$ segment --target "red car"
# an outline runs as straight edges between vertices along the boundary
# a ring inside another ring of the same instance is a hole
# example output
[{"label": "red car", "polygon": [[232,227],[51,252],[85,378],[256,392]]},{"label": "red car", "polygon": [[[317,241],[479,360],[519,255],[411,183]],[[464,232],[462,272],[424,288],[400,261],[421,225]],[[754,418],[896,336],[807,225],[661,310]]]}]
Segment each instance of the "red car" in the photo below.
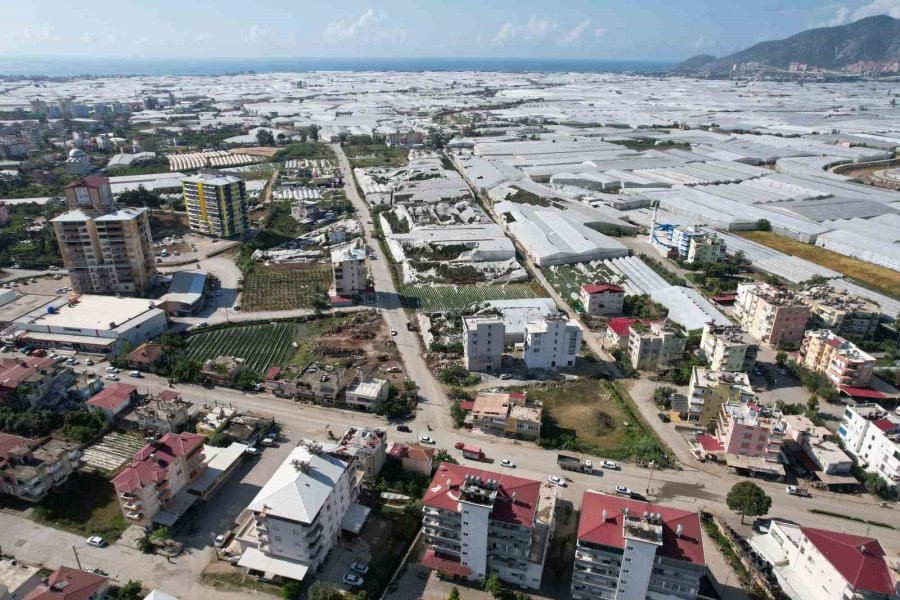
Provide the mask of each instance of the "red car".
[{"label": "red car", "polygon": [[32,351],[31,352],[31,356],[38,357],[43,357],[47,355],[47,354],[46,350],[42,349],[36,349]]}]

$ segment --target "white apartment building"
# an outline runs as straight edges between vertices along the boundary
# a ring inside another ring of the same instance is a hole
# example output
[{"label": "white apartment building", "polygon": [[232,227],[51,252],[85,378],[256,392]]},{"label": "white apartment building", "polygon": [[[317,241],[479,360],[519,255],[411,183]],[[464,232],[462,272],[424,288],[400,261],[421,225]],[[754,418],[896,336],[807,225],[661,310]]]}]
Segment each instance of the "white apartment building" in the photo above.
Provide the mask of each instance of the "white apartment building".
[{"label": "white apartment building", "polygon": [[724,261],[726,256],[726,243],[722,238],[714,234],[707,234],[701,237],[695,237],[690,239],[689,246],[686,258],[686,262],[690,264],[703,264],[720,263]]},{"label": "white apartment building", "polygon": [[580,327],[575,321],[571,321],[563,314],[543,316],[539,319],[528,321],[525,326],[524,361],[528,369],[549,369],[574,365],[577,355],[581,348],[582,340],[582,331]]},{"label": "white apartment building", "polygon": [[366,253],[365,249],[358,247],[355,243],[331,249],[331,261],[333,272],[333,295],[340,297],[356,297],[367,287]]},{"label": "white apartment building", "polygon": [[506,582],[530,589],[539,589],[548,547],[555,525],[554,519],[557,490],[556,485],[443,462],[438,468],[423,500],[422,538],[428,549],[421,564],[443,573],[477,581],[493,575]]},{"label": "white apartment building", "polygon": [[671,365],[683,357],[686,339],[665,321],[654,322],[648,327],[639,321],[630,324],[628,340],[628,353],[632,367],[638,370],[654,370],[660,367]]},{"label": "white apartment building", "polygon": [[845,450],[855,457],[866,471],[877,474],[888,483],[896,487],[900,484],[900,412],[888,413],[876,403],[850,405],[845,409],[843,421],[838,430],[838,434],[843,441]]},{"label": "white apartment building", "polygon": [[608,315],[621,314],[623,309],[625,290],[621,286],[613,284],[585,284],[581,286],[581,300],[585,313],[589,315]]},{"label": "white apartment building", "polygon": [[238,565],[252,575],[276,576],[301,581],[323,563],[326,554],[340,538],[345,516],[362,508],[355,504],[364,474],[348,461],[335,456],[338,445],[304,441],[292,451],[247,507],[251,514],[239,529],[235,539],[240,548],[241,556]]},{"label": "white apartment building", "polygon": [[758,344],[752,341],[749,335],[737,327],[721,326],[711,323],[704,326],[699,351],[701,357],[710,363],[710,369],[714,371],[748,371],[752,369],[758,354]]},{"label": "white apartment building", "polygon": [[695,366],[692,370],[688,396],[689,400],[689,420],[705,426],[716,422],[722,404],[728,402],[744,404],[754,401],[756,397],[747,374],[742,372],[719,371]]},{"label": "white apartment building", "polygon": [[896,580],[885,557],[885,553],[878,539],[805,527],[772,519],[768,533],[750,538],[750,544],[772,567],[782,591],[793,600],[897,600],[900,594]]},{"label": "white apartment building", "polygon": [[464,361],[465,368],[470,371],[491,371],[496,372],[501,369],[502,355],[504,346],[505,330],[504,320],[500,315],[483,315],[464,316],[462,325],[463,333]]},{"label": "white apartment building", "polygon": [[578,526],[571,594],[575,600],[601,600],[606,599],[627,600],[692,600],[696,598],[706,569],[700,521],[697,513],[634,500],[590,490],[583,494],[581,515]]},{"label": "white apartment building", "polygon": [[389,391],[387,380],[375,378],[367,375],[363,375],[360,373],[352,384],[346,389],[345,396],[345,403],[350,407],[372,412],[376,403],[387,399]]}]

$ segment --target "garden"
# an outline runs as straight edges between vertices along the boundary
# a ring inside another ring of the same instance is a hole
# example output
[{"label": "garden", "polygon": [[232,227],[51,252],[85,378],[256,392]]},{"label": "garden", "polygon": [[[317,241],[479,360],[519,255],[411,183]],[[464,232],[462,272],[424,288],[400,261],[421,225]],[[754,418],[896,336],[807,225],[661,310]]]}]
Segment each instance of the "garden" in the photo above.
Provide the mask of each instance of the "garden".
[{"label": "garden", "polygon": [[577,309],[581,310],[580,289],[583,284],[593,284],[614,281],[617,277],[600,260],[590,263],[582,263],[554,266],[541,270],[545,277],[562,297],[571,304],[575,304]]},{"label": "garden", "polygon": [[246,359],[248,368],[258,373],[264,373],[270,366],[283,364],[289,360],[294,353],[298,330],[297,323],[265,323],[215,328],[191,334],[187,338],[187,356],[201,362],[219,356],[234,356]]},{"label": "garden", "polygon": [[246,311],[274,311],[319,308],[325,307],[327,291],[331,284],[332,276],[330,265],[322,264],[287,267],[268,267],[258,264],[250,264],[245,273],[241,301],[241,308]]},{"label": "garden", "polygon": [[525,284],[514,284],[485,286],[471,285],[463,285],[439,287],[424,287],[402,284],[397,286],[399,297],[404,308],[429,312],[464,311],[473,305],[492,300],[523,299],[545,297],[546,294],[537,283],[532,282]]}]

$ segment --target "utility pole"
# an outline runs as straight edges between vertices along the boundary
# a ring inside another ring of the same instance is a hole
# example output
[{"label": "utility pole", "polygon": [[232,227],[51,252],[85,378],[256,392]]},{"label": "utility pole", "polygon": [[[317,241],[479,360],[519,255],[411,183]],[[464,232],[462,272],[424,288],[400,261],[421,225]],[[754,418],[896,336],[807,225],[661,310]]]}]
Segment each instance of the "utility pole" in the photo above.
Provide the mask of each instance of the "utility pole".
[{"label": "utility pole", "polygon": [[81,565],[79,556],[77,551],[77,547],[73,544],[72,547],[76,562],[77,565],[79,570],[82,570],[82,565]]}]

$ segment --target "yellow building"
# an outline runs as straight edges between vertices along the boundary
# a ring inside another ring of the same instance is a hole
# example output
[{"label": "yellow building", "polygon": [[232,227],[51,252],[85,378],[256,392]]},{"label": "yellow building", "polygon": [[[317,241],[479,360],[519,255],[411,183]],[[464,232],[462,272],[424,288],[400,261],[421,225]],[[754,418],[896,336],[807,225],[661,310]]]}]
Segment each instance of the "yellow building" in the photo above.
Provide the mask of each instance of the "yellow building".
[{"label": "yellow building", "polygon": [[240,234],[249,229],[249,221],[245,187],[243,180],[232,175],[215,175],[200,173],[183,180],[183,196],[191,230],[200,233],[220,237],[228,237]]},{"label": "yellow building", "polygon": [[693,367],[688,397],[690,405],[688,419],[705,426],[715,423],[721,410],[721,406],[726,403],[745,403],[754,401],[755,396],[747,374],[740,372],[716,371],[697,366]]}]

